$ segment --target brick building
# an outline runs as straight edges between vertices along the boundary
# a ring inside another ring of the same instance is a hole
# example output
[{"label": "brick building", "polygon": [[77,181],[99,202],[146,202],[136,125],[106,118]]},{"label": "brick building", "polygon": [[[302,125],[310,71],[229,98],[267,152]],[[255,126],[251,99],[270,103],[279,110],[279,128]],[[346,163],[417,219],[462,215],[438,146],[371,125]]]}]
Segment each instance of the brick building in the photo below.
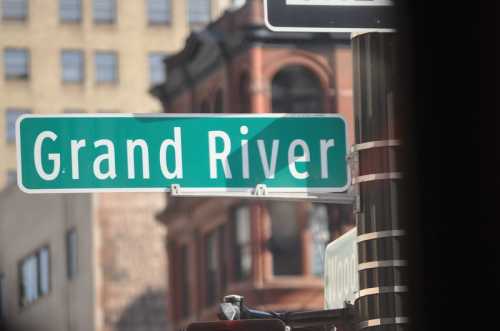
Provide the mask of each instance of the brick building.
[{"label": "brick building", "polygon": [[[230,198],[169,198],[167,208],[157,217],[168,228],[167,247],[169,262],[169,315],[174,331],[195,320],[214,320],[218,305],[224,294],[235,293],[245,296],[248,304],[261,309],[278,310],[322,309],[323,305],[323,291],[322,272],[324,248],[326,244],[351,228],[354,223],[350,206],[315,204],[300,202],[259,201]],[[238,10],[224,15],[205,29],[191,34],[183,50],[166,59],[168,81],[151,89],[152,94],[161,100],[165,113],[339,113],[347,120],[349,144],[353,142],[352,68],[349,36],[342,35],[299,33],[273,33],[264,26],[262,1],[248,1]]]},{"label": "brick building", "polygon": [[162,193],[124,193],[27,195],[11,184],[0,193],[0,331],[5,329],[4,322],[9,326],[6,330],[41,331],[164,331],[169,329],[168,318],[166,314],[166,258],[164,252],[165,229],[155,222],[155,213],[165,205]]}]

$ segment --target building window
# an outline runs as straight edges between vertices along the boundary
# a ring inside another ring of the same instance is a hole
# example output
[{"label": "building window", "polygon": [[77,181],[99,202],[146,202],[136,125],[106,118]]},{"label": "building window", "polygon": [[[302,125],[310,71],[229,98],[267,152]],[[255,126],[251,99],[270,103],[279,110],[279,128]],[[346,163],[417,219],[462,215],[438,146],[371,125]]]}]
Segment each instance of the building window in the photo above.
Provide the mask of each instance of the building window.
[{"label": "building window", "polygon": [[166,76],[166,69],[163,61],[167,55],[161,52],[149,53],[149,61],[150,83],[155,84],[164,83]]},{"label": "building window", "polygon": [[114,83],[118,81],[118,65],[117,54],[114,52],[97,52],[95,55],[95,72],[96,82],[101,83]]},{"label": "building window", "polygon": [[7,185],[12,185],[17,183],[17,171],[12,169],[7,171]]},{"label": "building window", "polygon": [[232,228],[233,232],[231,236],[233,242],[233,246],[231,250],[233,253],[233,267],[236,281],[240,281],[249,279],[252,265],[251,242],[251,222],[250,207],[242,206],[234,210]]},{"label": "building window", "polygon": [[327,206],[322,204],[314,204],[310,207],[308,216],[309,220],[309,226],[311,235],[311,239],[310,243],[312,247],[311,252],[311,269],[314,276],[323,277],[324,265],[324,259],[326,246],[330,240],[330,227]]},{"label": "building window", "polygon": [[9,80],[27,80],[29,77],[29,53],[27,49],[19,49],[9,48],[4,50],[4,64],[5,78]]},{"label": "building window", "polygon": [[72,279],[76,276],[78,269],[78,247],[77,234],[76,229],[73,228],[66,232],[66,247],[67,269],[67,275],[68,279]]},{"label": "building window", "polygon": [[188,21],[190,25],[207,24],[211,19],[211,0],[188,0]]},{"label": "building window", "polygon": [[249,113],[250,111],[250,99],[249,86],[250,82],[249,75],[247,72],[243,72],[240,77],[238,90],[239,106],[239,110],[237,110],[241,113]]},{"label": "building window", "polygon": [[6,312],[7,303],[6,300],[6,289],[5,276],[4,274],[0,274],[0,321],[6,318],[7,313]]},{"label": "building window", "polygon": [[323,94],[319,78],[310,70],[304,66],[295,65],[288,66],[279,71],[274,77],[272,81],[272,113],[319,113],[323,112]]},{"label": "building window", "polygon": [[209,306],[216,303],[220,298],[218,297],[220,292],[220,271],[221,273],[220,264],[220,259],[219,248],[218,244],[220,232],[216,230],[214,230],[205,237],[205,252],[206,278],[205,305]]},{"label": "building window", "polygon": [[207,269],[206,276],[207,274],[206,282],[206,299],[205,303],[208,306],[216,302],[217,284],[217,269],[218,265],[217,242],[217,232],[214,231],[207,236],[205,244],[206,262]]},{"label": "building window", "polygon": [[24,114],[30,113],[30,111],[26,109],[18,109],[10,108],[12,109],[7,109],[5,113],[6,117],[6,139],[7,143],[15,143],[16,139],[16,122],[19,117]]},{"label": "building window", "polygon": [[180,247],[179,251],[180,275],[180,281],[181,299],[180,297],[181,305],[181,316],[184,318],[188,317],[190,313],[190,298],[189,275],[189,267],[188,263],[189,259],[189,250],[188,245],[184,245]]},{"label": "building window", "polygon": [[148,19],[150,24],[166,24],[170,23],[171,17],[171,0],[148,0]]},{"label": "building window", "polygon": [[95,23],[111,23],[115,22],[116,16],[116,0],[93,0],[93,17]]},{"label": "building window", "polygon": [[219,89],[216,94],[215,99],[214,109],[214,113],[223,113],[224,111],[224,106],[223,93],[221,89]]},{"label": "building window", "polygon": [[288,202],[273,202],[268,204],[268,209],[271,222],[271,237],[268,243],[268,247],[272,255],[273,265],[273,274],[278,276],[285,275],[302,275],[302,261],[301,238],[301,233],[297,216],[297,211],[296,204]]},{"label": "building window", "polygon": [[81,0],[59,0],[59,8],[60,20],[63,22],[79,22],[81,19]]},{"label": "building window", "polygon": [[28,8],[28,0],[2,0],[2,18],[5,20],[25,20],[27,16]]},{"label": "building window", "polygon": [[82,51],[73,50],[71,51],[62,51],[61,59],[62,69],[62,81],[65,82],[77,82],[75,83],[83,82],[84,76],[84,59]]},{"label": "building window", "polygon": [[50,290],[50,260],[48,247],[44,247],[21,261],[20,266],[20,305],[23,307],[28,305],[40,298],[48,294]]},{"label": "building window", "polygon": [[208,101],[209,100],[204,100],[206,101],[203,101],[200,107],[200,113],[205,113],[203,114],[209,113],[211,112],[210,105]]}]

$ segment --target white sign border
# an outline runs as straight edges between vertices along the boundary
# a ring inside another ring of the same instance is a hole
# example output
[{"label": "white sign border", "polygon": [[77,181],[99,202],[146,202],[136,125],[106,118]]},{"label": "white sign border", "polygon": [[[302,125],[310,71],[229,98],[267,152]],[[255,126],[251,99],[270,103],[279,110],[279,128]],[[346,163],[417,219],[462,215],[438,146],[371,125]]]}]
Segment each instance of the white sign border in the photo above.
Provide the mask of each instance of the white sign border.
[{"label": "white sign border", "polygon": [[343,33],[357,33],[380,32],[385,33],[396,32],[396,29],[385,29],[363,28],[329,28],[307,27],[278,27],[274,26],[269,22],[268,15],[268,7],[267,2],[273,0],[264,0],[264,20],[266,27],[272,31],[279,32],[310,32]]},{"label": "white sign border", "polygon": [[[30,194],[47,193],[71,193],[136,192],[160,192],[167,193],[172,191],[171,187],[161,188],[82,188],[69,189],[67,188],[61,189],[30,189],[25,187],[22,183],[22,171],[21,148],[20,126],[23,119],[30,118],[69,118],[73,117],[96,118],[120,118],[141,117],[145,118],[198,117],[216,117],[239,118],[281,118],[285,117],[298,118],[339,118],[343,123],[345,127],[345,132],[346,152],[349,153],[348,128],[346,120],[338,113],[291,114],[287,113],[245,114],[232,114],[228,113],[224,114],[178,113],[85,113],[74,113],[72,114],[22,114],[16,121],[16,144],[17,176],[17,185],[22,192]],[[181,187],[182,193],[190,193],[198,196],[245,197],[258,197],[255,193],[257,187],[229,188]],[[266,188],[267,192],[271,193],[268,197],[272,197],[273,193],[279,193],[283,194],[290,193],[294,194],[299,193],[311,194],[345,193],[351,186],[351,176],[350,167],[347,165],[347,182],[345,186],[336,188],[314,187],[305,188],[289,187],[272,187]]]}]

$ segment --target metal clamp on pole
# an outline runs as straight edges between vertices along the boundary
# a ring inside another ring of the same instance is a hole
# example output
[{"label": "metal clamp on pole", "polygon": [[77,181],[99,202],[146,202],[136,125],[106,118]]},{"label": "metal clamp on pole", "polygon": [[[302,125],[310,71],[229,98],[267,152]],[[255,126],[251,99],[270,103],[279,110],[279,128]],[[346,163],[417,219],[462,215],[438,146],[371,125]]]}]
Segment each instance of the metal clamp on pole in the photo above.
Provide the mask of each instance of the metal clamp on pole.
[{"label": "metal clamp on pole", "polygon": [[407,286],[401,286],[398,285],[394,286],[389,286],[375,287],[362,289],[359,291],[358,298],[366,296],[378,294],[383,293],[396,293],[407,292],[408,290]]},{"label": "metal clamp on pole", "polygon": [[371,232],[369,233],[359,234],[357,240],[358,244],[360,242],[376,239],[382,238],[393,237],[403,236],[406,234],[404,230],[387,230],[385,231]]},{"label": "metal clamp on pole", "polygon": [[360,271],[368,269],[371,269],[385,267],[402,267],[407,266],[407,260],[383,260],[379,261],[374,261],[366,262],[358,264],[358,270]]},{"label": "metal clamp on pole", "polygon": [[390,147],[400,146],[402,144],[400,140],[395,139],[392,139],[388,140],[382,140],[366,142],[352,145],[351,150],[352,153],[359,152],[357,151],[371,149],[375,148]]},{"label": "metal clamp on pole", "polygon": [[395,179],[400,179],[404,176],[402,172],[389,172],[387,173],[380,173],[370,174],[354,177],[353,176],[352,183],[353,185],[358,184],[363,182],[367,182],[380,180]]}]

